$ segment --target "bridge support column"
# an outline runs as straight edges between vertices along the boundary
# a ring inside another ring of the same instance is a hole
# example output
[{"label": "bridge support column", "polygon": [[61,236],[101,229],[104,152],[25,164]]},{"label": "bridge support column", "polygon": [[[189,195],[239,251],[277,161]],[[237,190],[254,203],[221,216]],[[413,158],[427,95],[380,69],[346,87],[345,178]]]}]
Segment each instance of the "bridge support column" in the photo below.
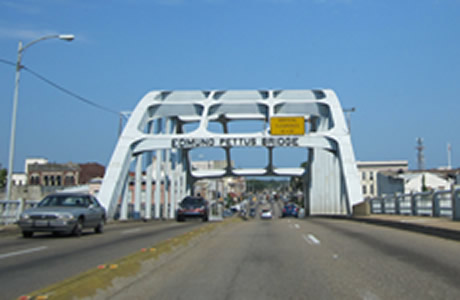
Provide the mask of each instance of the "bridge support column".
[{"label": "bridge support column", "polygon": [[309,198],[315,200],[311,202],[310,210],[311,214],[348,214],[346,202],[344,203],[341,178],[340,177],[341,172],[339,164],[339,160],[336,155],[322,149],[312,149],[310,152],[311,170],[310,183]]},{"label": "bridge support column", "polygon": [[147,162],[148,164],[146,169],[146,173],[145,194],[145,217],[143,217],[147,220],[151,220],[152,203],[152,189],[153,169],[153,165],[152,152],[148,152],[147,155]]},{"label": "bridge support column", "polygon": [[119,220],[124,221],[128,219],[128,203],[131,199],[130,198],[131,194],[129,188],[130,184],[129,180],[129,176],[127,176],[127,178],[124,182],[124,188],[123,188],[120,211],[120,216]]},{"label": "bridge support column", "polygon": [[159,219],[160,217],[161,209],[160,211],[161,205],[161,168],[162,154],[162,150],[156,150],[156,166],[155,187],[155,219]]},{"label": "bridge support column", "polygon": [[138,219],[142,216],[140,211],[141,207],[142,195],[142,159],[143,155],[139,154],[136,158],[135,180],[135,197],[134,210],[133,217],[134,219]]}]

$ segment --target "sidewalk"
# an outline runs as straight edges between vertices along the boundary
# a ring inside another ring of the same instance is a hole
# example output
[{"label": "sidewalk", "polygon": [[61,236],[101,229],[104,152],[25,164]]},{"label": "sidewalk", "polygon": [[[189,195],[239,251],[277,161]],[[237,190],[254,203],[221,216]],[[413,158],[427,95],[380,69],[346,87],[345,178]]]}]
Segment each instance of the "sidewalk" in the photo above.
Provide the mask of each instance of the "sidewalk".
[{"label": "sidewalk", "polygon": [[453,221],[449,218],[443,217],[414,216],[379,214],[373,214],[368,216],[355,216],[350,219],[354,221],[363,222],[379,225],[387,226],[399,229],[412,231],[429,235],[460,241],[460,221]]}]

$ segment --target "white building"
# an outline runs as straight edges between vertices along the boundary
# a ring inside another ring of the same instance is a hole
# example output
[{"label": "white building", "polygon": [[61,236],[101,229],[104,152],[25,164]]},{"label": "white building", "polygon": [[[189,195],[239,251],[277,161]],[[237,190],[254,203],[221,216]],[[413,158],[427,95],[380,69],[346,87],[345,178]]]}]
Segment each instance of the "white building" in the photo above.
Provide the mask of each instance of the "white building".
[{"label": "white building", "polygon": [[[416,173],[399,174],[399,177],[403,178],[405,182],[405,188],[404,193],[411,193],[411,192],[415,193],[430,190],[449,190],[454,181],[450,179],[446,179],[438,175],[431,172],[418,172]],[[425,186],[425,188],[422,187]]]},{"label": "white building", "polygon": [[25,186],[27,183],[27,175],[24,173],[13,173],[12,176],[12,185],[17,186]]},{"label": "white building", "polygon": [[29,165],[37,164],[40,165],[46,164],[48,163],[48,159],[44,158],[26,158],[25,162],[25,166],[24,171],[25,169],[25,174],[28,175],[29,173]]},{"label": "white building", "polygon": [[386,172],[402,173],[408,171],[408,161],[404,160],[397,160],[393,161],[357,161],[357,167],[360,175],[363,198],[376,197],[385,194],[393,193],[399,190],[402,192],[404,188],[403,183],[399,180],[389,180],[391,176]]}]

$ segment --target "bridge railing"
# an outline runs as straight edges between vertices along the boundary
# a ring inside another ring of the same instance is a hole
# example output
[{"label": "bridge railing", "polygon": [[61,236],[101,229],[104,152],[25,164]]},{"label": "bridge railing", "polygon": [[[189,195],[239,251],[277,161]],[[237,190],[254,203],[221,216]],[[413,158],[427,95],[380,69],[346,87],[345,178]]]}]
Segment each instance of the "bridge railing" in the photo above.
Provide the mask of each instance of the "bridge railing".
[{"label": "bridge railing", "polygon": [[456,189],[425,192],[405,194],[396,194],[377,197],[366,199],[369,203],[371,214],[386,214],[405,215],[420,216],[447,217],[460,222],[460,188],[454,188]]},{"label": "bridge railing", "polygon": [[25,200],[19,199],[21,200],[0,200],[0,225],[6,225],[15,223],[19,218],[20,215],[23,210],[35,206],[40,200]]}]

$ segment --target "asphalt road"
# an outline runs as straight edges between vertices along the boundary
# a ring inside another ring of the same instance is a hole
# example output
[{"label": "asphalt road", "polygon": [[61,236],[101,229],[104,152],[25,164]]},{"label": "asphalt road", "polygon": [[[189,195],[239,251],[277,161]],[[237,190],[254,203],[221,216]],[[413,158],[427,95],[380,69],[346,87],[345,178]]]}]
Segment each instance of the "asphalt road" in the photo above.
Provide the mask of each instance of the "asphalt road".
[{"label": "asphalt road", "polygon": [[[130,277],[118,278],[111,288],[98,292],[94,299],[373,299],[460,299],[460,242],[379,226],[345,220],[320,218],[296,219],[280,219],[276,217],[271,220],[249,219],[245,221],[229,222],[203,235],[194,243],[165,255],[155,263],[144,265],[143,270]],[[29,290],[33,290],[119,257],[169,238],[199,227],[203,229],[201,222],[159,223],[129,224],[112,228],[102,235],[88,234],[79,239],[71,238],[38,237],[31,239],[13,238],[0,241],[0,283],[2,287],[1,299],[12,299]],[[35,252],[2,258],[6,253],[35,248]],[[275,215],[279,215],[279,206],[273,205]]]},{"label": "asphalt road", "polygon": [[36,233],[33,238],[24,239],[20,234],[9,236],[2,236],[0,240],[0,299],[15,299],[20,296],[28,293],[100,265],[137,251],[144,247],[149,247],[159,242],[186,232],[203,225],[200,221],[182,223],[157,221],[145,223],[141,222],[121,223],[106,226],[104,234],[95,234],[91,231],[86,231],[82,237],[78,238],[70,236],[55,237],[46,233],[41,234]]},{"label": "asphalt road", "polygon": [[179,256],[154,268],[145,276],[111,294],[101,295],[99,299],[322,299],[460,299],[459,277],[460,273],[460,243],[410,232],[342,220],[313,218],[305,220],[290,219],[254,220],[233,224],[222,229]]}]

